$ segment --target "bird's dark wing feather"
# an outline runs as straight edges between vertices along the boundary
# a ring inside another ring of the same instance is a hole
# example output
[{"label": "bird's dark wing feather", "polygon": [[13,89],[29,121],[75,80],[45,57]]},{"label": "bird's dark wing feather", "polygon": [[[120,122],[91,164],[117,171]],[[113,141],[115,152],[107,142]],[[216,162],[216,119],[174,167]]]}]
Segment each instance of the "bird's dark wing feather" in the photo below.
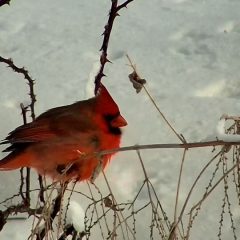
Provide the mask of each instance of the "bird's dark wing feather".
[{"label": "bird's dark wing feather", "polygon": [[81,132],[87,131],[95,127],[91,125],[89,113],[89,108],[84,107],[85,105],[84,101],[81,102],[75,103],[70,105],[59,107],[51,109],[45,112],[38,117],[32,122],[21,126],[12,131],[0,144],[10,144],[12,145],[3,151],[11,151],[24,148],[34,143],[51,140],[56,137],[64,137]]},{"label": "bird's dark wing feather", "polygon": [[76,119],[72,119],[75,117],[69,110],[69,106],[71,109],[71,105],[65,106],[51,109],[46,112],[42,114],[32,122],[24,125],[20,126],[8,134],[8,135],[0,144],[12,144],[3,151],[12,151],[15,149],[25,147],[33,143],[48,140],[62,134],[58,127],[65,129],[62,125],[64,124],[64,118],[68,119],[67,124],[70,120],[70,122],[76,122]]},{"label": "bird's dark wing feather", "polygon": [[6,138],[2,143],[2,144],[9,143],[18,143],[37,142],[42,141],[50,138],[56,135],[55,134],[54,132],[50,131],[49,126],[49,124],[47,120],[36,120],[32,122],[25,125],[23,125],[17,128],[11,132],[9,134]]}]

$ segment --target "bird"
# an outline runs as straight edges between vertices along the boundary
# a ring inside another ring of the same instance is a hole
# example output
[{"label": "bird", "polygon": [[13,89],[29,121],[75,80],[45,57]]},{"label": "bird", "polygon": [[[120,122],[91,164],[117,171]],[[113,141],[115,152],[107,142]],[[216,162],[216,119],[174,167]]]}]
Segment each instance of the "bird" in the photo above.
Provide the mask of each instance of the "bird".
[{"label": "bird", "polygon": [[18,127],[10,133],[0,144],[11,144],[2,152],[9,152],[9,154],[0,161],[0,171],[14,170],[19,168],[26,167],[35,169],[40,175],[49,177],[56,181],[80,181],[87,180],[94,181],[102,169],[104,169],[114,153],[99,156],[93,153],[119,148],[122,135],[121,128],[126,126],[127,122],[120,113],[119,108],[104,85],[101,83],[95,96],[89,99],[76,102],[72,104],[58,107],[50,109],[40,115],[34,121]]}]

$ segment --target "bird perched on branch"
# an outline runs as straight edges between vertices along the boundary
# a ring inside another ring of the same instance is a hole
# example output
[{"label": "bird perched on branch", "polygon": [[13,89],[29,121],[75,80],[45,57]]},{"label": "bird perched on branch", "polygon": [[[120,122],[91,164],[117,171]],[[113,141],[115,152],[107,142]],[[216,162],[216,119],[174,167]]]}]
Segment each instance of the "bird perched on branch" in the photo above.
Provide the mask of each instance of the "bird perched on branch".
[{"label": "bird perched on branch", "polygon": [[12,170],[23,167],[28,167],[36,169],[39,174],[49,176],[56,180],[62,180],[66,181],[75,180],[94,180],[99,173],[106,165],[113,154],[102,155],[100,158],[94,153],[119,147],[122,133],[120,128],[126,126],[127,122],[121,115],[118,107],[105,87],[101,84],[95,97],[68,105],[51,109],[43,113],[32,122],[21,126],[12,131],[0,144],[12,144],[3,151],[11,153],[0,161],[0,170]]}]

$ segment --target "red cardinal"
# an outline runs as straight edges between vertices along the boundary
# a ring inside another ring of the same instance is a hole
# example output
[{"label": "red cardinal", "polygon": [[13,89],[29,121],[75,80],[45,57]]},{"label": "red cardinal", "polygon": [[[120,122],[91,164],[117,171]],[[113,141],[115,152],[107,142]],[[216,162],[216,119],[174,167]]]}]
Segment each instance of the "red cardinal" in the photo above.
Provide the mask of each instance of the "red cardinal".
[{"label": "red cardinal", "polygon": [[73,104],[59,107],[51,109],[42,114],[32,122],[17,128],[14,131],[10,132],[8,136],[1,144],[12,144],[3,151],[11,153],[0,161],[0,170],[11,170],[23,167],[28,167],[36,169],[42,175],[46,175],[50,176],[55,180],[83,180],[87,179],[94,180],[101,169],[99,166],[104,168],[110,159],[112,154],[105,155],[100,158],[94,157],[88,158],[88,154],[105,150],[116,148],[120,146],[121,132],[120,128],[127,125],[126,120],[120,115],[119,108],[110,95],[105,87],[101,85],[96,96],[87,100],[77,102]]}]

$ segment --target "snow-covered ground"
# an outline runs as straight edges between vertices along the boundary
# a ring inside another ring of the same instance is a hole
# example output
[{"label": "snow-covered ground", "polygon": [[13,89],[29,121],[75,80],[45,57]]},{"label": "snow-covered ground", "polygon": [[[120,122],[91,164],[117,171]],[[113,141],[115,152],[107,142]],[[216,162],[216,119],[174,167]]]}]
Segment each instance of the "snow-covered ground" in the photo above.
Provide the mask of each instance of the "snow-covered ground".
[{"label": "snow-covered ground", "polygon": [[[240,115],[240,76],[240,22],[239,18],[240,0],[135,0],[127,8],[122,10],[114,25],[109,47],[109,58],[113,63],[106,66],[104,82],[121,109],[122,115],[127,119],[128,124],[123,137],[122,146],[153,143],[171,143],[179,141],[162,120],[144,92],[136,95],[128,79],[130,69],[127,65],[126,52],[137,65],[139,72],[148,82],[147,87],[162,111],[178,132],[183,134],[187,141],[201,141],[214,133],[217,123],[222,114]],[[11,57],[17,66],[25,66],[36,81],[35,90],[37,96],[36,111],[37,115],[50,108],[71,103],[89,96],[89,83],[96,70],[102,38],[101,34],[107,19],[107,14],[111,4],[111,0],[83,0],[79,1],[47,0],[36,1],[27,0],[23,1],[11,1],[11,7],[6,5],[0,8],[0,56]],[[173,213],[179,167],[183,150],[148,150],[142,152],[147,171],[169,216],[172,217]],[[0,102],[1,113],[0,118],[0,138],[4,138],[8,132],[22,123],[19,107],[20,102],[29,103],[28,88],[22,76],[13,72],[3,64],[0,64],[0,87],[1,91]],[[125,202],[133,198],[143,181],[142,170],[135,152],[124,152],[117,155],[105,171],[118,200]],[[209,199],[209,207],[202,211],[192,232],[192,239],[216,239],[223,191],[219,189],[213,197]],[[184,176],[179,200],[183,201],[193,181],[203,166],[215,153],[211,153],[211,148],[188,151],[184,168]],[[8,172],[0,172],[0,202],[17,192],[19,180],[18,173]],[[0,234],[1,239],[26,239],[29,233],[24,226],[31,224],[29,219],[27,223],[20,221],[8,224]],[[228,219],[222,239],[229,239],[232,235]],[[142,239],[149,239],[149,232],[138,229]],[[103,189],[107,187],[101,175],[96,182]],[[198,199],[204,190],[203,186],[199,191],[194,192],[193,201]],[[239,221],[239,209],[237,204],[234,208],[234,219]],[[200,183],[207,185],[210,169]],[[80,183],[78,189],[86,189],[86,183]],[[141,194],[139,201],[146,201],[146,194]],[[145,219],[139,219],[139,225],[146,225]],[[236,232],[240,234],[239,225]],[[76,194],[75,201],[79,198]],[[1,158],[5,155],[0,153]]]}]

